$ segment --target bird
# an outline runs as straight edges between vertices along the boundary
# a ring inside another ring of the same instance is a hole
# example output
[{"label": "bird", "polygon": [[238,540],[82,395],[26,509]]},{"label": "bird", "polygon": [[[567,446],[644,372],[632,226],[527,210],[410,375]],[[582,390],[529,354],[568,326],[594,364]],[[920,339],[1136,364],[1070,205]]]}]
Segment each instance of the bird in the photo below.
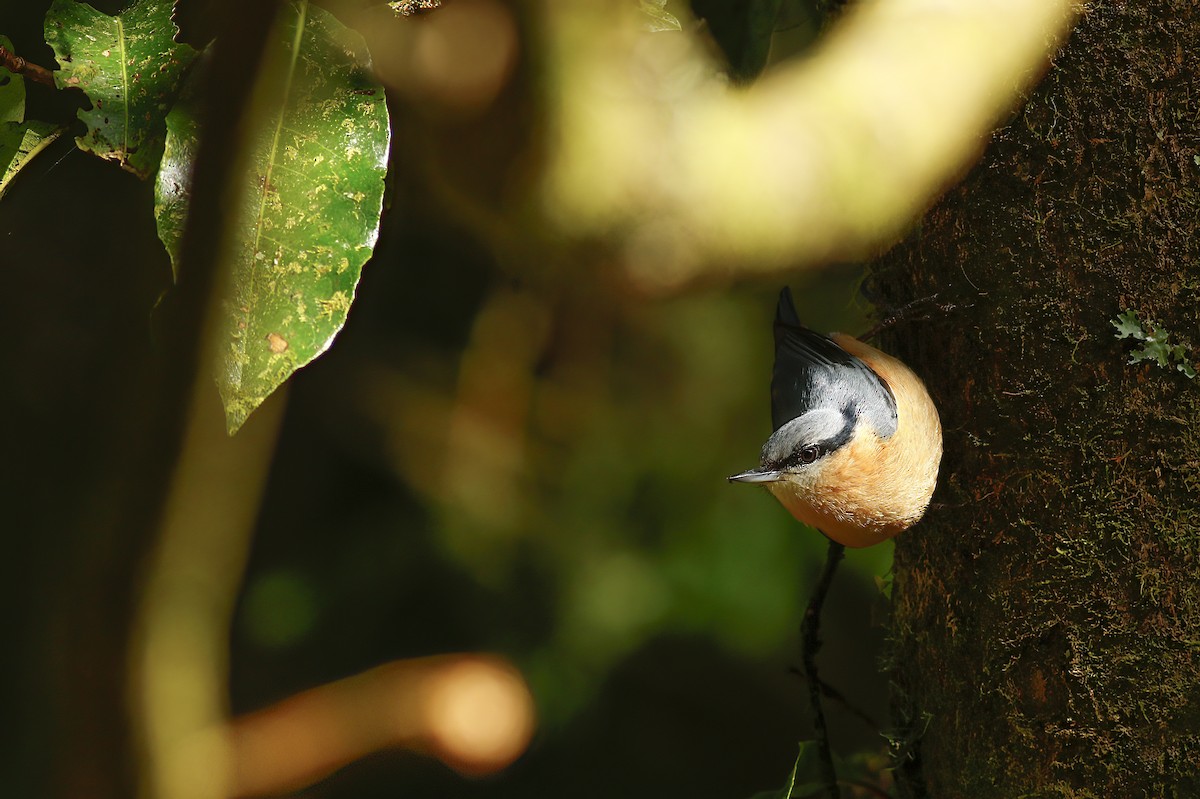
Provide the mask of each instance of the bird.
[{"label": "bird", "polygon": [[764,485],[796,519],[815,528],[834,541],[852,549],[870,546],[891,538],[918,523],[929,506],[936,484],[942,453],[942,428],[937,410],[922,380],[901,361],[841,332],[823,335],[801,325],[789,288],[782,289],[774,320],[775,358],[771,382],[772,434],[761,449],[760,467],[729,476],[728,481]]}]

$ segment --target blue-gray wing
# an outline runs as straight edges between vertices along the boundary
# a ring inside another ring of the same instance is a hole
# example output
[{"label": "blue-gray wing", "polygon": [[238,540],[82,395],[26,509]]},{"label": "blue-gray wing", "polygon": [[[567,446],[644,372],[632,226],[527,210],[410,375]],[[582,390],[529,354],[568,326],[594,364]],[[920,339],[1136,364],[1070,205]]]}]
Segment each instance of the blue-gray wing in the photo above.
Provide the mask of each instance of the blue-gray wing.
[{"label": "blue-gray wing", "polygon": [[897,414],[895,399],[889,387],[866,363],[844,350],[828,337],[808,329],[800,323],[789,289],[784,287],[780,295],[774,326],[775,360],[771,386],[773,430],[813,409],[832,408],[869,422],[881,437],[889,436],[896,430]]}]

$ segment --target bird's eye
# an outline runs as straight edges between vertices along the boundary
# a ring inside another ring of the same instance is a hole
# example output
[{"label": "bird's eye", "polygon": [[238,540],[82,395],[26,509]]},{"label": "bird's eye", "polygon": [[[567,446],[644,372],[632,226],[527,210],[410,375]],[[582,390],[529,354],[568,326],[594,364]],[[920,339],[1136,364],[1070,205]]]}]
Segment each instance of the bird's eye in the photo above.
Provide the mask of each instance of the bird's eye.
[{"label": "bird's eye", "polygon": [[816,445],[808,445],[801,448],[798,452],[798,459],[800,463],[806,465],[814,462],[821,456],[820,448]]}]

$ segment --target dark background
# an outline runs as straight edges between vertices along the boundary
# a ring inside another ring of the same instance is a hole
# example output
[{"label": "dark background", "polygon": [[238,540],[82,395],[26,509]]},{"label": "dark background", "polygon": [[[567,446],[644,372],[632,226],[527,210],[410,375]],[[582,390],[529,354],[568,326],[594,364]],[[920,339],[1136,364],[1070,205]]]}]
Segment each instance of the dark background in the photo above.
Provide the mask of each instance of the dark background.
[{"label": "dark background", "polygon": [[[541,723],[530,751],[508,771],[488,779],[463,779],[436,762],[397,752],[376,755],[301,793],[313,797],[539,795],[741,797],[782,784],[801,740],[811,735],[804,683],[797,677],[799,617],[824,551],[824,539],[798,525],[763,492],[725,484],[724,476],[754,464],[769,427],[767,395],[775,285],[716,286],[671,299],[646,299],[626,292],[588,264],[503,259],[426,188],[428,166],[396,146],[390,209],[347,325],[329,352],[294,377],[233,630],[230,690],[234,711],[245,711],[390,659],[483,649],[511,657],[534,689]],[[157,357],[156,302],[170,287],[170,265],[154,231],[151,185],[74,148],[68,137],[38,157],[0,202],[0,313],[8,342],[0,349],[7,551],[3,601],[11,743],[5,749],[13,795],[38,796],[70,769],[59,743],[75,721],[60,684],[123,665],[101,646],[92,661],[62,661],[82,635],[104,640],[126,577],[104,568],[134,544],[99,535],[93,519]],[[872,578],[887,572],[891,549],[851,552],[826,608],[823,674],[885,725],[887,688],[877,669],[886,604]],[[402,101],[394,103],[395,142],[439,136],[463,159],[494,163],[496,136],[527,107],[520,76],[479,118],[423,118]],[[855,291],[861,268],[844,267],[791,280],[805,318],[816,328],[858,330],[867,325]],[[533,362],[498,362],[483,410],[464,399],[464,374],[483,343],[511,333],[502,321],[481,329],[480,313],[513,304],[535,309],[539,324],[510,331]],[[502,506],[456,493],[457,468],[446,452],[465,413],[476,427],[519,454],[472,477],[506,486]],[[29,60],[54,67],[40,31],[47,2],[5,10],[0,28]],[[834,707],[830,712],[834,743],[840,753],[883,751],[881,733]],[[30,86],[29,117],[58,118],[76,98]],[[506,139],[518,150],[531,140],[528,119]]]}]

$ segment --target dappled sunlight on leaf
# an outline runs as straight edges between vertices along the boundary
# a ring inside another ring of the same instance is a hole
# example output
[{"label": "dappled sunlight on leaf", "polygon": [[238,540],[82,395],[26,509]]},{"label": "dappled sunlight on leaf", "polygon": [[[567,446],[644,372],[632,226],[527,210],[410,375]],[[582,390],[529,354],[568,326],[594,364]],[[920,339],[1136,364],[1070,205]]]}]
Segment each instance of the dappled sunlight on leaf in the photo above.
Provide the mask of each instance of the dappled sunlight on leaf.
[{"label": "dappled sunlight on leaf", "polygon": [[[255,408],[290,375],[325,351],[345,322],[363,265],[372,253],[378,233],[390,132],[383,91],[367,70],[368,57],[362,39],[324,11],[304,3],[286,5],[276,29],[277,40],[257,89],[258,124],[252,140],[252,168],[241,188],[241,219],[233,234],[228,292],[222,306],[218,380],[232,434]],[[167,152],[157,181],[156,210],[160,236],[176,262],[190,186],[188,180],[198,130],[193,106],[182,102],[169,114]]]}]

